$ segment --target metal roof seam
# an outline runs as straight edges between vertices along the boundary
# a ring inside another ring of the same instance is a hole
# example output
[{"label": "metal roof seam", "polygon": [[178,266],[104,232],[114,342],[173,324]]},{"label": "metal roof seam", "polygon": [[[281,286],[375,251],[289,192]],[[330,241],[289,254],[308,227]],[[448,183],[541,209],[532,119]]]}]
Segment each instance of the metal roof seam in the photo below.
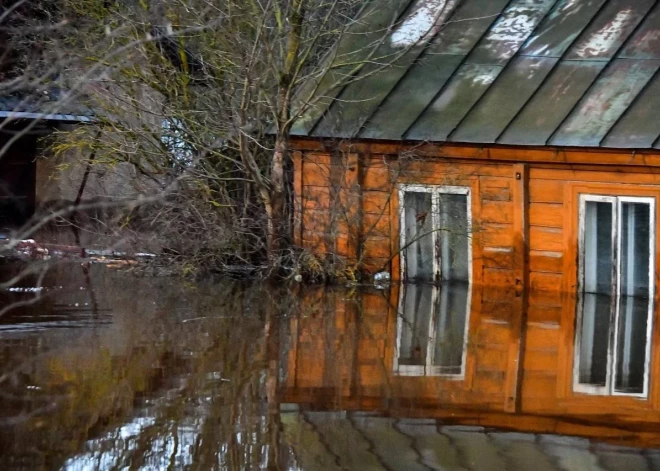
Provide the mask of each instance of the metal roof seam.
[{"label": "metal roof seam", "polygon": [[[660,68],[658,68],[651,77],[641,89],[633,99],[629,105],[619,117],[614,121],[612,125],[604,135],[599,142],[599,146],[602,147],[606,139],[610,136],[612,132],[620,121],[626,117],[628,113],[632,110],[635,103],[640,100],[645,91],[651,86],[656,79],[660,78]],[[653,147],[655,147],[660,139],[660,129],[653,143]]]},{"label": "metal roof seam", "polygon": [[[452,136],[465,121],[478,104],[493,90],[493,87],[502,76],[517,56],[522,47],[527,41],[537,30],[552,11],[557,4],[556,1],[554,6],[548,9],[548,10],[539,21],[537,25],[532,29],[513,55],[506,61],[502,69],[484,92],[477,100],[467,111],[465,114],[448,134],[446,140],[448,141],[452,141]],[[509,6],[508,4],[507,7],[502,10],[502,14],[505,13]]]},{"label": "metal roof seam", "polygon": [[468,53],[463,58],[442,86],[422,110],[417,117],[413,119],[409,125],[401,135],[400,138],[405,139],[408,134],[426,112],[443,93],[461,68],[464,65],[471,54],[489,32],[493,26],[511,4],[517,0],[509,0],[509,2],[505,5],[497,16],[493,20],[489,26],[474,44]]},{"label": "metal roof seam", "polygon": [[[546,140],[545,145],[552,141],[564,124],[580,105],[584,102],[585,98],[598,82],[603,75],[610,67],[617,54],[634,34],[643,22],[642,20],[635,28],[628,37],[607,62],[607,64],[597,75],[581,97],[559,123],[555,129]],[[610,1],[610,0],[604,2],[596,13],[582,31],[585,31],[598,17],[600,13]],[[571,46],[577,42],[581,35],[578,35],[572,43]],[[564,56],[570,48],[570,45],[565,52]]]},{"label": "metal roof seam", "polygon": [[[479,15],[480,9],[474,7],[479,4],[481,0],[463,0],[457,13],[460,19],[448,23],[441,33],[442,37],[436,38],[422,60],[418,60],[410,69],[397,90],[381,103],[381,107],[366,123],[359,137],[366,138],[402,139],[411,122],[431,103],[434,98],[463,66],[467,56],[474,46],[479,42],[499,16],[503,8],[510,4],[513,0],[503,0],[490,1],[488,15]],[[463,40],[457,40],[455,26],[460,23],[467,23],[464,29],[458,29],[464,33]],[[392,113],[401,113],[392,122],[386,117]],[[418,94],[411,86],[422,86]],[[425,76],[426,78],[423,83],[418,79]],[[393,129],[388,128],[389,123],[393,123]],[[402,114],[406,119],[400,119]]]},{"label": "metal roof seam", "polygon": [[[430,1],[436,16],[431,38],[408,40],[405,49],[391,47],[388,42],[394,28],[371,48],[379,54],[397,58],[393,66],[364,68],[352,78],[345,73],[343,83],[307,123],[315,121],[308,137],[423,142],[459,142],[485,144],[645,149],[660,148],[660,35],[660,0],[495,0],[446,1],[447,10],[442,10],[443,1]],[[375,20],[381,25],[404,18],[426,2],[398,0]],[[468,21],[463,25],[450,25],[457,19]]]},{"label": "metal roof seam", "polygon": [[[660,76],[660,67],[644,85],[619,117],[615,120],[607,131],[600,140],[598,145],[601,146],[619,122],[626,116],[643,94],[646,89],[653,83],[656,78]],[[616,58],[632,40],[636,33],[641,29],[645,22],[643,19],[634,29],[614,54],[612,58]],[[654,4],[649,11],[651,11],[660,8],[660,0],[656,0]],[[654,145],[660,137],[660,131],[659,129]],[[642,60],[658,60],[656,59],[641,59]],[[608,64],[601,73],[609,67]],[[629,59],[630,60],[641,60],[639,59]],[[627,59],[629,58],[618,58],[620,59]]]},{"label": "metal roof seam", "polygon": [[[660,145],[660,132],[659,130],[657,137],[655,138],[651,147],[655,148]],[[656,71],[656,75],[654,77],[660,76],[660,70],[658,71]],[[648,82],[652,82],[654,80],[652,79]]]},{"label": "metal roof seam", "polygon": [[[558,12],[568,4],[570,5],[569,0],[564,1],[560,0],[556,0],[548,11],[533,29],[533,32],[539,29],[541,33],[548,31],[545,28],[547,24],[553,17],[557,17]],[[594,19],[600,12],[608,0],[603,0],[593,12],[586,23],[579,29],[576,36],[566,47],[560,57],[564,56],[567,49],[571,47],[577,38],[585,29],[589,27]],[[522,52],[534,37],[531,33],[518,48],[514,56]],[[492,87],[493,83],[489,83],[488,85],[479,96],[478,101],[482,99],[485,93]],[[428,106],[418,118],[418,121],[423,119],[428,110]],[[533,55],[529,57],[539,58],[554,57],[543,55]],[[451,141],[446,136],[442,139],[436,139],[436,141]],[[471,107],[461,118],[461,122],[472,109]],[[477,44],[469,54],[471,56],[479,44]],[[434,98],[434,102],[441,98],[441,94]],[[502,72],[501,70],[495,78],[499,77]],[[406,133],[410,133],[410,128]],[[455,131],[456,125],[452,131]],[[503,10],[502,14],[506,13]],[[581,8],[579,6],[575,8]],[[516,59],[514,57],[510,59]]]},{"label": "metal roof seam", "polygon": [[[334,100],[326,108],[316,121],[309,129],[307,135],[312,136],[315,132],[322,121],[323,122],[331,112],[331,111],[341,99],[341,96],[351,82],[349,82],[344,84],[341,89],[337,94]],[[408,11],[411,6],[416,0],[408,0],[405,7],[401,9],[401,12],[397,16],[393,24],[397,24],[404,16]],[[359,75],[360,71],[356,72],[356,74]],[[391,30],[388,35],[392,34]]]},{"label": "metal roof seam", "polygon": [[[543,88],[545,84],[555,71],[559,65],[568,59],[564,59],[570,52],[572,47],[582,39],[582,35],[598,17],[610,0],[606,0],[600,7],[588,23],[559,57],[556,63],[551,69],[541,84],[536,89],[525,103],[504,128],[494,141],[496,143],[500,143],[500,140],[515,121],[518,116],[522,113]],[[555,129],[545,141],[545,145],[550,142],[556,133],[561,127],[566,120],[573,112],[592,86],[596,83],[603,72],[608,66],[606,65],[593,80],[590,86],[580,99],[564,117],[559,123]],[[602,61],[609,64],[625,44],[627,39],[617,50],[610,59]],[[643,21],[640,21],[636,28],[630,33],[629,38],[631,37]],[[583,61],[575,61],[578,62],[585,62]]]},{"label": "metal roof seam", "polygon": [[399,78],[390,90],[380,101],[376,107],[362,120],[357,129],[352,135],[353,138],[358,137],[363,130],[370,119],[374,116],[389,97],[393,93],[399,88],[399,86],[412,68],[417,64],[419,59],[426,55],[426,53],[431,46],[433,41],[444,29],[450,21],[456,14],[462,0],[458,0],[446,22],[441,26],[431,39],[428,40],[421,50],[407,68],[405,72]]},{"label": "metal roof seam", "polygon": [[355,421],[355,417],[352,413],[351,415],[347,415],[346,420],[357,433],[368,445],[367,449],[366,451],[372,455],[375,459],[378,464],[384,469],[389,471],[391,469],[388,465],[386,461],[378,452],[377,448],[376,443],[362,428],[358,427]]}]

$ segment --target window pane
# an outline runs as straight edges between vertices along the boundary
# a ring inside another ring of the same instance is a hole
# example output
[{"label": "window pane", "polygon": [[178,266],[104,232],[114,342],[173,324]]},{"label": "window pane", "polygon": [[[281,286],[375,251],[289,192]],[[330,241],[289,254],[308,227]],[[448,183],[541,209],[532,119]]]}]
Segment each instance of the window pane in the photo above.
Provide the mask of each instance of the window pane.
[{"label": "window pane", "polygon": [[612,297],[608,295],[603,295],[587,293],[583,297],[583,309],[580,330],[579,366],[578,384],[606,387],[608,364],[608,350],[610,335],[612,304]]},{"label": "window pane", "polygon": [[442,279],[447,280],[469,282],[469,260],[468,256],[469,250],[468,201],[468,195],[446,194],[440,194],[439,223],[441,246],[440,258]]},{"label": "window pane", "polygon": [[445,374],[458,375],[462,373],[465,333],[468,316],[468,304],[469,284],[460,282],[456,283],[442,283],[438,299],[438,314],[435,325],[436,341],[432,365],[439,368],[438,373]]},{"label": "window pane", "polygon": [[622,296],[619,303],[619,317],[617,347],[617,357],[615,391],[632,394],[640,394],[644,392],[644,380],[647,345],[647,325],[650,299],[642,297]]},{"label": "window pane", "polygon": [[412,365],[424,366],[426,362],[427,351],[429,340],[429,334],[430,323],[433,313],[433,292],[434,286],[409,284],[404,287],[405,291],[403,304],[402,318],[402,327],[400,331],[398,359],[399,366]]},{"label": "window pane", "polygon": [[[580,342],[578,350],[578,384],[604,388],[600,392],[607,394],[644,394],[646,366],[649,346],[647,335],[653,280],[650,273],[651,265],[654,255],[654,243],[651,239],[652,203],[625,197],[599,197],[613,201],[586,201],[583,225],[583,290],[582,315],[578,333]],[[616,246],[613,240],[612,229],[616,229]]]},{"label": "window pane", "polygon": [[414,192],[405,192],[404,201],[405,246],[404,252],[405,260],[405,274],[408,279],[424,281],[434,281],[433,261],[434,257],[434,244],[432,214],[432,197],[430,193]]},{"label": "window pane", "polygon": [[649,296],[649,263],[651,258],[650,235],[650,205],[646,203],[621,202],[621,251],[620,255],[621,263],[621,296]]},{"label": "window pane", "polygon": [[612,274],[613,266],[612,242],[613,204],[608,202],[601,202],[587,201],[585,210],[584,221],[584,291],[589,293],[612,294]]}]

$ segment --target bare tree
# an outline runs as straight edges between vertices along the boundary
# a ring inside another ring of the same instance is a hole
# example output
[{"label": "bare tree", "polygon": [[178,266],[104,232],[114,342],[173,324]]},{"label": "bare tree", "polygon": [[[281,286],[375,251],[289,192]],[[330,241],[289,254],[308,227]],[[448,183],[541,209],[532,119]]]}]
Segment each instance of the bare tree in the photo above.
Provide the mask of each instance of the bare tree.
[{"label": "bare tree", "polygon": [[[103,204],[130,208],[115,214],[114,225],[156,231],[173,255],[180,255],[189,266],[261,265],[263,259],[271,269],[284,265],[292,253],[289,194],[290,138],[294,127],[303,128],[337,99],[337,92],[348,83],[365,79],[401,62],[412,60],[436,32],[454,2],[419,2],[404,0],[371,1],[349,0],[139,0],[66,0],[62,2],[32,0],[41,11],[48,12],[45,18],[22,18],[30,33],[13,37],[16,45],[40,44],[38,61],[21,79],[30,83],[54,82],[65,91],[59,104],[74,101],[95,117],[88,125],[60,132],[53,148],[59,156],[75,151],[87,157],[79,159],[84,171],[78,194],[82,194],[90,173],[121,169],[131,176],[132,189]],[[142,210],[134,203],[140,194]]]}]

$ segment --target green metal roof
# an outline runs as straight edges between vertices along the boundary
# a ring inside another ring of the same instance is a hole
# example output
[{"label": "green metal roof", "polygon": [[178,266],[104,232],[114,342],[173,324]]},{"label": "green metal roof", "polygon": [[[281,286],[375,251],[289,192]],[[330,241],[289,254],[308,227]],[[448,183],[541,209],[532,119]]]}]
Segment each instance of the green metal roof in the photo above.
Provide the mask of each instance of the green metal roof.
[{"label": "green metal roof", "polygon": [[[345,59],[349,51],[362,51],[351,55],[352,61],[371,50],[370,62],[345,86],[328,89],[347,68],[333,70],[318,86],[319,94],[326,97],[305,113],[292,132],[296,135],[320,137],[462,142],[516,145],[542,145],[629,148],[660,148],[660,2],[648,0],[390,0],[377,2],[378,7],[367,7],[363,22],[358,23],[364,32],[368,30],[366,24],[377,25],[372,31],[381,30],[388,20],[392,26],[385,41],[379,42],[375,51],[364,45],[373,43],[376,33],[348,35],[340,44],[338,57]],[[392,65],[382,68],[389,59]]]}]

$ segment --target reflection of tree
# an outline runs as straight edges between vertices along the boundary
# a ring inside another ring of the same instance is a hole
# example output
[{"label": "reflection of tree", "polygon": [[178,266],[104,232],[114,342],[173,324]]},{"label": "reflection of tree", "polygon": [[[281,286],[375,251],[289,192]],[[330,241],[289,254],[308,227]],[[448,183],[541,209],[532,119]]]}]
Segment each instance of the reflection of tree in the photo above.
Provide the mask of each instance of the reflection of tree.
[{"label": "reflection of tree", "polygon": [[[0,430],[0,464],[23,454],[32,467],[58,468],[64,464],[74,469],[86,467],[98,468],[154,466],[159,469],[194,463],[202,468],[254,469],[279,460],[279,404],[277,400],[277,382],[279,345],[277,339],[279,307],[266,308],[271,298],[260,288],[245,292],[232,283],[187,290],[176,287],[172,282],[142,281],[127,277],[112,280],[96,277],[93,284],[97,289],[97,301],[102,312],[104,305],[112,304],[116,323],[122,324],[84,335],[63,346],[62,336],[56,335],[45,346],[31,338],[21,339],[16,358],[23,354],[25,363],[20,372],[12,376],[12,387],[21,409],[14,408],[16,421]],[[11,399],[1,396],[0,405],[8,405]],[[47,411],[39,409],[45,403],[55,405]],[[81,290],[77,297],[89,300],[88,294]],[[4,383],[2,392],[10,392]]]}]

